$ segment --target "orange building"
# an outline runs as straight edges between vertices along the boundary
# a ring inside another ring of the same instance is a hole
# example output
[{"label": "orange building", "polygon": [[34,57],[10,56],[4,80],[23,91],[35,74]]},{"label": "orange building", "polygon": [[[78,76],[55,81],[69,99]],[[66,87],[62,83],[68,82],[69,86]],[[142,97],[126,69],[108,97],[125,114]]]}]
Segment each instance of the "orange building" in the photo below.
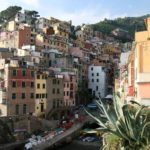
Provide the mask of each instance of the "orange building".
[{"label": "orange building", "polygon": [[150,18],[146,18],[148,19],[145,19],[145,22],[147,30],[146,31],[138,32],[135,33],[135,68],[135,99],[140,102],[147,105],[150,105]]}]

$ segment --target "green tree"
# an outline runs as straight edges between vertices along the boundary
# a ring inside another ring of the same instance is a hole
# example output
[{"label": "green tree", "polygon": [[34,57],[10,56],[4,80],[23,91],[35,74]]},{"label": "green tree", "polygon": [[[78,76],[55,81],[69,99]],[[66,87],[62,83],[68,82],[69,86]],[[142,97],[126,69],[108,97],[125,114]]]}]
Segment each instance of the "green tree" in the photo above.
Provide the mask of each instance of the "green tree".
[{"label": "green tree", "polygon": [[36,21],[39,16],[38,12],[33,10],[25,10],[25,15],[26,13],[27,17],[28,15],[31,20],[31,23],[34,24],[35,24]]},{"label": "green tree", "polygon": [[20,11],[23,9],[19,6],[11,6],[7,8],[7,9],[0,12],[0,21],[1,23],[9,21],[12,19],[14,19],[15,15]]}]

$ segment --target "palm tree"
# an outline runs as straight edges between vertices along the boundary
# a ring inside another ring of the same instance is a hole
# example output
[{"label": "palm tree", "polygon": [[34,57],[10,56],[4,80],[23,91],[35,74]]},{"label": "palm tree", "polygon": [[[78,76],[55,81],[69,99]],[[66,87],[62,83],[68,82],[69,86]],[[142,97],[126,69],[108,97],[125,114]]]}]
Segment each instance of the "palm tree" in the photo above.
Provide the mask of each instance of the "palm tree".
[{"label": "palm tree", "polygon": [[127,150],[148,150],[149,147],[150,149],[150,133],[148,129],[148,126],[150,129],[150,123],[147,118],[147,113],[144,113],[143,109],[144,110],[146,106],[141,105],[138,103],[134,101],[132,101],[132,105],[130,104],[125,103],[121,103],[121,100],[117,96],[113,98],[113,104],[112,106],[104,104],[104,103],[100,98],[100,100],[96,102],[98,107],[100,111],[99,116],[95,116],[86,110],[85,110],[92,118],[96,120],[100,127],[100,128],[97,129],[93,131],[90,131],[90,133],[101,131],[114,135],[120,138],[122,142],[121,144],[124,149]]}]

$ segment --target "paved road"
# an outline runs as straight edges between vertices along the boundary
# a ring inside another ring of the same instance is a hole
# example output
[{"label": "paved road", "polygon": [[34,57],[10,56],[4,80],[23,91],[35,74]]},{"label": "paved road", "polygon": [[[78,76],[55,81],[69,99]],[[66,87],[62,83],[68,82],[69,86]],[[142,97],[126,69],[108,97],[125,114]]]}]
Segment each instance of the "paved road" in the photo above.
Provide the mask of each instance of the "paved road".
[{"label": "paved road", "polygon": [[39,144],[33,147],[33,150],[43,150],[51,146],[56,143],[62,139],[63,139],[68,136],[70,135],[81,128],[82,127],[84,123],[80,123],[76,124],[71,128],[66,131],[62,134],[55,137],[54,138]]},{"label": "paved road", "polygon": [[52,150],[99,150],[99,147],[97,146],[90,145],[80,144],[76,142],[72,142],[72,143],[67,145],[55,148]]}]

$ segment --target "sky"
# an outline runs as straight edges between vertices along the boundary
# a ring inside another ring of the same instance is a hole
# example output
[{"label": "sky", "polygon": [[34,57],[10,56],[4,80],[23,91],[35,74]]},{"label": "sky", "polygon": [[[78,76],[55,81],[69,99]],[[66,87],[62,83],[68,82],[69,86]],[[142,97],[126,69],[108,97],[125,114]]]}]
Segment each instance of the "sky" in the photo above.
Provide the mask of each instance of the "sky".
[{"label": "sky", "polygon": [[74,25],[80,25],[83,23],[90,24],[98,22],[104,19],[105,18],[109,19],[113,19],[118,17],[137,16],[148,14],[150,14],[150,0],[0,0],[0,11],[4,10],[5,9],[10,6],[14,6],[15,5],[20,6],[24,9],[34,10],[38,11],[41,17],[48,17],[50,16],[55,17],[59,19],[68,21],[71,20]]}]

